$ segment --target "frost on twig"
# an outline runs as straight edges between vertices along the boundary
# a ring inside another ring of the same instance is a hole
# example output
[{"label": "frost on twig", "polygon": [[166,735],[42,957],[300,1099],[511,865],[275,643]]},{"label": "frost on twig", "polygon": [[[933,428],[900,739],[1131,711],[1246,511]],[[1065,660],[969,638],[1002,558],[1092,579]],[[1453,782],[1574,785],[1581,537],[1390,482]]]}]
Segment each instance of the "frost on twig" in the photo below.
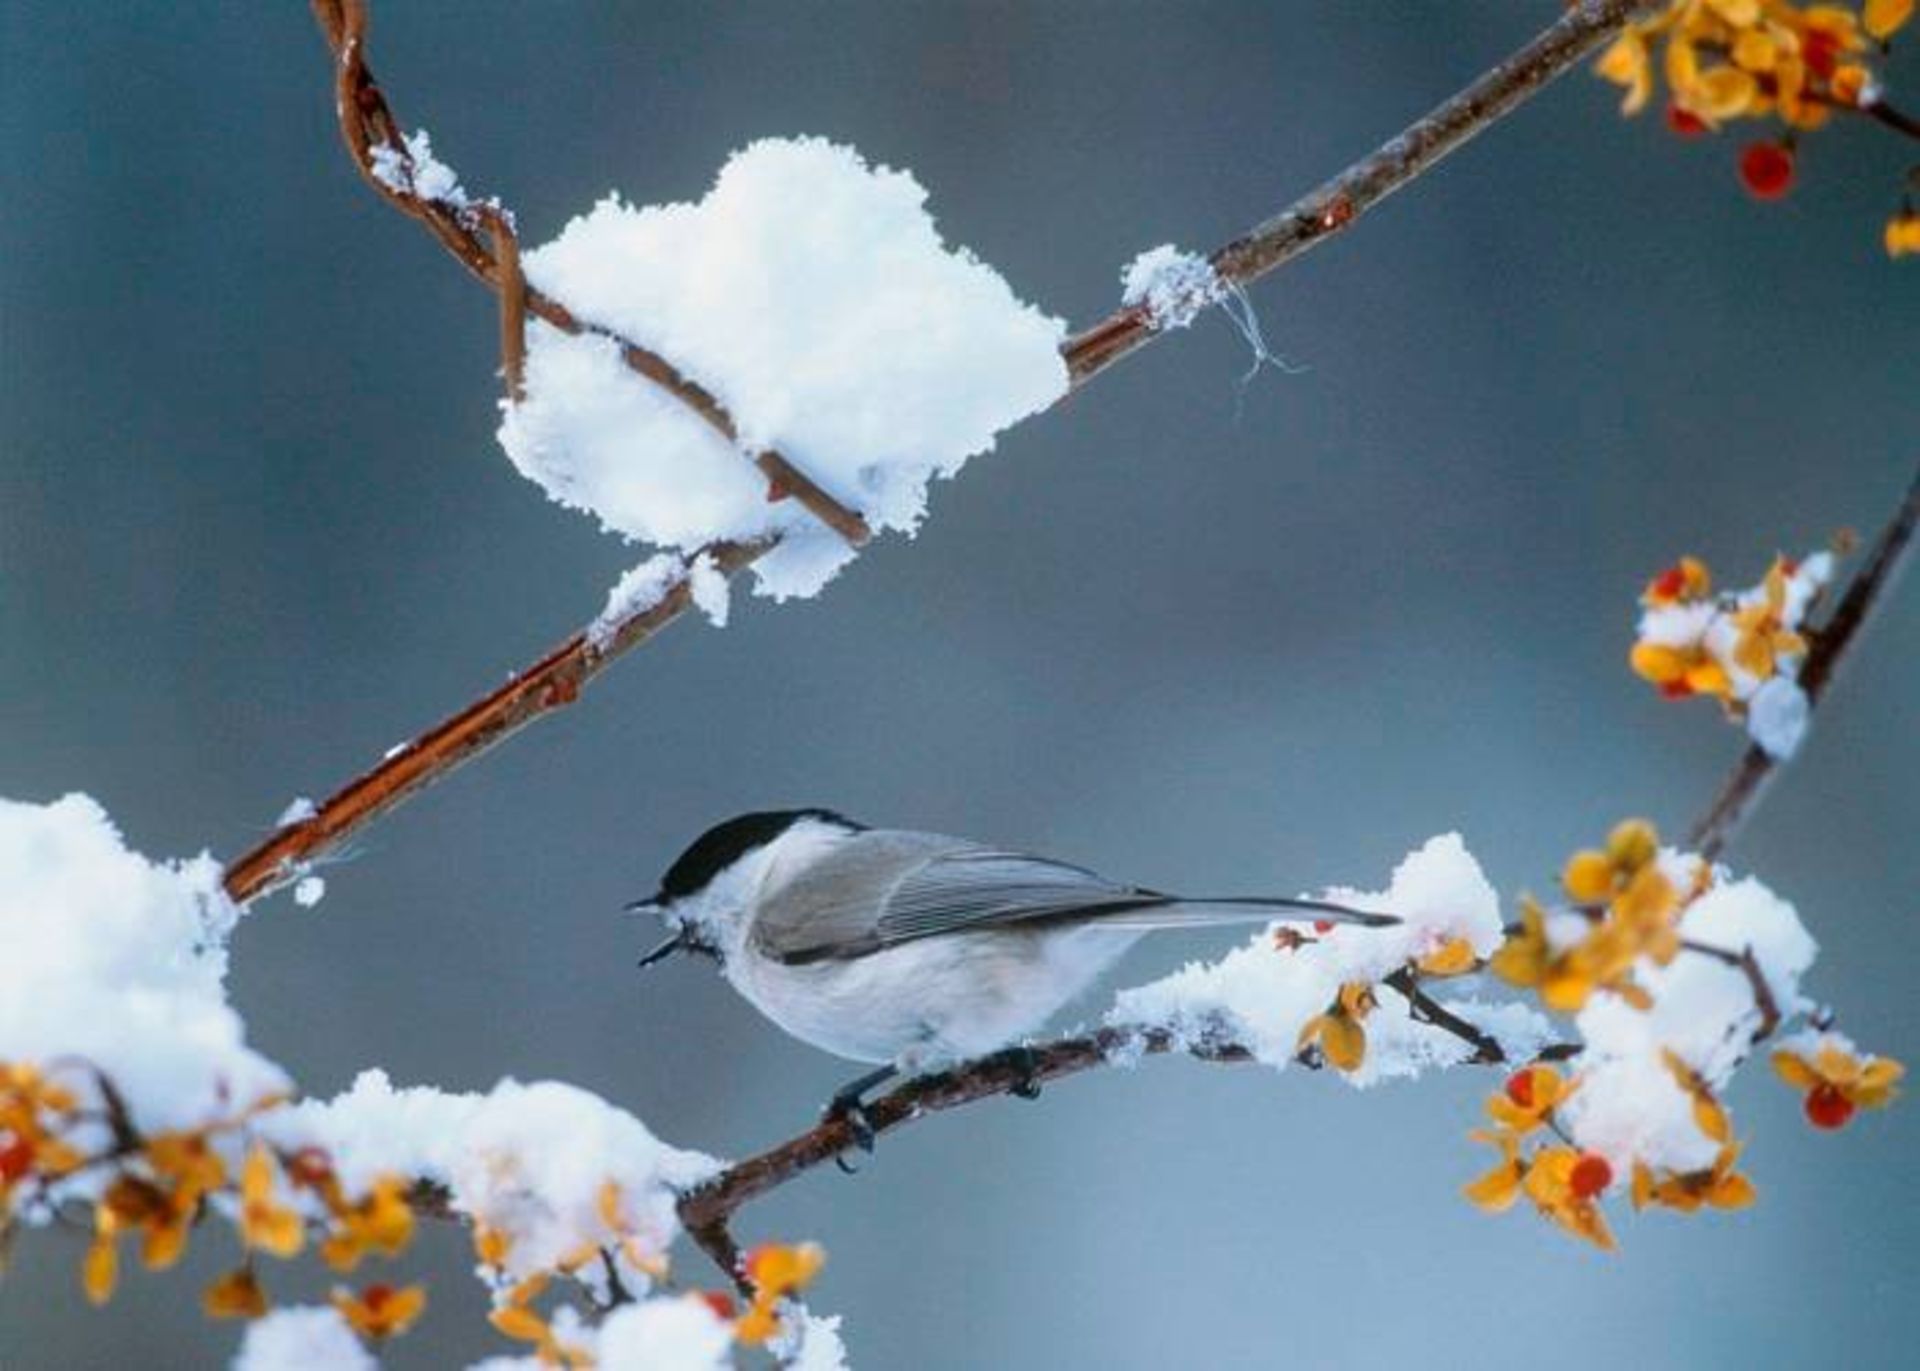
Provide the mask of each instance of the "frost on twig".
[{"label": "frost on twig", "polygon": [[473,203],[460,183],[457,172],[434,156],[429,131],[422,129],[405,136],[403,148],[384,143],[372,145],[369,149],[371,172],[375,179],[394,193],[444,205],[456,210],[466,209]]}]

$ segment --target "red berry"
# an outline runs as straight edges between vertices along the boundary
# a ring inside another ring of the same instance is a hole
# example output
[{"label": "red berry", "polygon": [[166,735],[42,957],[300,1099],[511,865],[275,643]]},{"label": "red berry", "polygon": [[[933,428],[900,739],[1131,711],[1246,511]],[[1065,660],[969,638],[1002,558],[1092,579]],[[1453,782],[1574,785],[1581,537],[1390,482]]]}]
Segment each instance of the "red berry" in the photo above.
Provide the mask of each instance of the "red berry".
[{"label": "red berry", "polygon": [[1686,574],[1683,567],[1676,565],[1665,570],[1651,582],[1650,590],[1652,597],[1659,599],[1677,599],[1686,588]]},{"label": "red berry", "polygon": [[0,1148],[0,1182],[11,1183],[20,1179],[30,1170],[34,1159],[34,1148],[23,1138],[14,1137],[6,1146]]},{"label": "red berry", "polygon": [[1569,1176],[1569,1186],[1575,1197],[1581,1199],[1591,1199],[1608,1189],[1612,1183],[1613,1173],[1611,1166],[1605,1158],[1597,1154],[1588,1153],[1582,1155],[1576,1162]]},{"label": "red berry", "polygon": [[1524,1069],[1511,1075],[1505,1083],[1505,1093],[1514,1104],[1522,1108],[1532,1108],[1534,1101],[1534,1077],[1531,1069]]},{"label": "red berry", "polygon": [[1330,934],[1335,926],[1331,920],[1316,920],[1313,924],[1315,933],[1322,936]]},{"label": "red berry", "polygon": [[1660,689],[1663,696],[1669,699],[1679,699],[1686,698],[1695,693],[1694,688],[1684,679],[1677,679],[1661,684]]},{"label": "red berry", "polygon": [[1802,57],[1808,69],[1822,79],[1830,79],[1836,70],[1839,52],[1838,40],[1831,33],[1815,30],[1804,33],[1801,42]]},{"label": "red berry", "polygon": [[731,1296],[725,1291],[697,1291],[697,1297],[707,1305],[719,1319],[732,1321],[736,1316],[736,1306]]},{"label": "red berry", "polygon": [[1675,104],[1668,104],[1666,111],[1666,122],[1670,131],[1683,138],[1691,138],[1700,136],[1708,131],[1708,125],[1695,114]]},{"label": "red berry", "polygon": [[311,1187],[320,1185],[331,1176],[332,1170],[329,1158],[325,1151],[315,1146],[302,1147],[284,1162],[289,1175],[296,1183]]},{"label": "red berry", "polygon": [[1829,1130],[1838,1129],[1847,1123],[1856,1110],[1855,1104],[1834,1085],[1823,1083],[1814,1088],[1808,1095],[1805,1102],[1805,1113],[1810,1122],[1816,1127]]},{"label": "red berry", "polygon": [[1795,174],[1794,155],[1790,149],[1777,142],[1759,141],[1749,144],[1744,150],[1739,161],[1739,177],[1747,190],[1755,199],[1772,200],[1782,198],[1791,190]]},{"label": "red berry", "polygon": [[361,1300],[368,1310],[377,1314],[394,1296],[395,1291],[392,1286],[385,1284],[374,1284],[366,1287],[362,1293]]}]

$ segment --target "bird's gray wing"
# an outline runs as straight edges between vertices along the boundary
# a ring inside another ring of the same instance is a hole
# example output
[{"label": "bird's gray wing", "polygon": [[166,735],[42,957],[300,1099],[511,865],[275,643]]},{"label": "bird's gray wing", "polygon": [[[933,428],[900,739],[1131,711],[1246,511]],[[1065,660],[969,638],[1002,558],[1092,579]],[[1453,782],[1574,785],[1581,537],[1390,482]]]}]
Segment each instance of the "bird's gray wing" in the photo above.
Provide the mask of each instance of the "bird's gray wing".
[{"label": "bird's gray wing", "polygon": [[1321,917],[1347,922],[1374,921],[1339,907],[1286,899],[1191,900],[1118,884],[1078,866],[947,837],[892,831],[871,831],[850,837],[764,904],[754,934],[765,953],[788,964],[851,959],[920,939],[956,933],[1070,921],[1099,922],[1109,927],[1147,929]]}]

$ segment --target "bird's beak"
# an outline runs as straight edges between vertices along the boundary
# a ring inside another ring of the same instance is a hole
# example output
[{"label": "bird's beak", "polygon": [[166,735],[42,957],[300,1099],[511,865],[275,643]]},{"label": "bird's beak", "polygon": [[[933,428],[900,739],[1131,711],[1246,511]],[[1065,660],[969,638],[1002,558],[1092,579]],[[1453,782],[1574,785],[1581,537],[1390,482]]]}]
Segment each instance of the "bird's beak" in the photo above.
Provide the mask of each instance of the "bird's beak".
[{"label": "bird's beak", "polygon": [[638,963],[639,968],[648,968],[662,961],[674,953],[683,949],[685,945],[684,937],[681,932],[676,932],[661,944],[642,957]]}]

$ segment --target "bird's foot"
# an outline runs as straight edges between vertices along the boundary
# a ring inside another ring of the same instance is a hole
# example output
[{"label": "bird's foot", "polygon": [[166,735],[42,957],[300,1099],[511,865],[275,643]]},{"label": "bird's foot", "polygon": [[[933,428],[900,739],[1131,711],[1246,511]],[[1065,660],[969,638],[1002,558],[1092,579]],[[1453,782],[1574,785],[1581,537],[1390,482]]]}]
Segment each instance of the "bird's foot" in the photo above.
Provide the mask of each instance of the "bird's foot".
[{"label": "bird's foot", "polygon": [[[896,1073],[890,1065],[865,1075],[843,1087],[832,1096],[822,1115],[824,1123],[841,1123],[846,1127],[856,1148],[867,1154],[874,1153],[877,1131],[866,1111],[864,1095]],[[842,1154],[835,1157],[836,1166],[846,1174],[855,1174],[857,1170]]]},{"label": "bird's foot", "polygon": [[1038,1074],[1041,1064],[1038,1052],[1031,1045],[1023,1044],[1005,1051],[1003,1058],[1014,1068],[1016,1075],[1015,1081],[1009,1088],[1009,1093],[1021,1099],[1031,1101],[1039,1099],[1042,1092]]}]

